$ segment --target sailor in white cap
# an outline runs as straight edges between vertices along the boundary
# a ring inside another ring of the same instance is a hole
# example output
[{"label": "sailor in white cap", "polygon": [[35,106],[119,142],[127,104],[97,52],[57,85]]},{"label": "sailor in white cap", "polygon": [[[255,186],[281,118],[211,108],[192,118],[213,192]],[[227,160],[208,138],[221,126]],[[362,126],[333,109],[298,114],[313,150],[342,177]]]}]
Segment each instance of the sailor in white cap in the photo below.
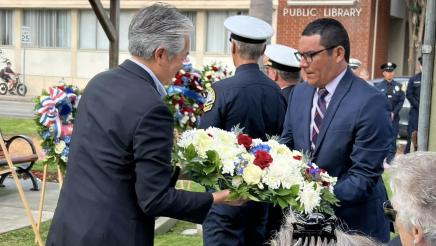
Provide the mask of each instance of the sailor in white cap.
[{"label": "sailor in white cap", "polygon": [[264,58],[264,65],[265,71],[269,78],[275,81],[281,89],[282,94],[285,98],[287,100],[293,88],[300,80],[300,64],[295,55],[296,50],[290,47],[278,44],[272,44],[267,46],[265,51]]},{"label": "sailor in white cap", "polygon": [[349,66],[353,71],[353,72],[359,68],[362,64],[361,61],[355,58],[350,58],[349,62]]},{"label": "sailor in white cap", "polygon": [[[232,16],[225,20],[224,25],[231,33],[230,37],[231,45],[231,53],[236,70],[234,76],[214,83],[208,91],[205,107],[205,113],[200,120],[200,128],[217,127],[229,131],[237,125],[247,134],[251,137],[267,140],[267,136],[280,135],[285,114],[286,103],[281,94],[280,88],[259,69],[258,61],[264,53],[266,42],[273,34],[272,26],[258,18],[247,16]],[[239,245],[262,246],[266,241],[266,225],[268,213],[268,204],[251,201],[240,207],[234,207],[226,205],[213,205],[203,225],[203,245],[213,246],[217,245],[232,246]]]}]

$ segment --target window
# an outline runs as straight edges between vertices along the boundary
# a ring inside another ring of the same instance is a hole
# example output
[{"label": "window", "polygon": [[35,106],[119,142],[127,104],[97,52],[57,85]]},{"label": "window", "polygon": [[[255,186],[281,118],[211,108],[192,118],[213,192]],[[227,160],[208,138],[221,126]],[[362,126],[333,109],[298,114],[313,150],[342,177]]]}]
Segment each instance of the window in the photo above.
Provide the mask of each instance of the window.
[{"label": "window", "polygon": [[225,29],[224,24],[225,18],[235,15],[247,14],[246,10],[242,12],[240,11],[211,11],[207,13],[207,30],[206,51],[216,53],[229,53],[230,51],[229,32]]},{"label": "window", "polygon": [[64,10],[25,10],[24,15],[24,19],[23,24],[26,26],[30,26],[32,43],[30,46],[32,47],[49,48],[69,48],[71,36],[70,11]]},{"label": "window", "polygon": [[[105,50],[109,49],[109,41],[95,14],[92,10],[84,10],[80,12],[80,22],[79,47],[82,49],[92,49]],[[130,23],[133,17],[133,11],[126,11],[122,10],[120,13],[119,34],[119,47],[121,51],[128,51],[128,31]],[[109,12],[108,15],[109,18]]]},{"label": "window", "polygon": [[190,34],[191,47],[190,48],[191,51],[195,51],[196,49],[196,12],[180,12],[189,18],[192,22],[194,27],[194,31]]},{"label": "window", "polygon": [[13,33],[14,28],[13,21],[13,11],[11,10],[0,10],[0,45],[12,45],[13,43],[14,31]]}]

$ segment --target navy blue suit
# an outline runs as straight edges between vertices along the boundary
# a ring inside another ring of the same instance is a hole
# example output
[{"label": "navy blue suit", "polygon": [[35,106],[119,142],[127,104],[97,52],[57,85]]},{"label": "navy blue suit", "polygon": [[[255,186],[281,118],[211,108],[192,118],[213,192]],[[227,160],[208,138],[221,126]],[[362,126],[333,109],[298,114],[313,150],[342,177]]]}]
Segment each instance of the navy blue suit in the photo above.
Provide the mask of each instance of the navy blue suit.
[{"label": "navy blue suit", "polygon": [[151,77],[145,70],[130,60],[126,60],[119,67],[95,76],[88,84],[80,101],[76,118],[65,179],[51,226],[46,244],[50,246],[89,245],[153,246],[155,217],[160,216],[171,217],[201,223],[207,214],[213,199],[210,193],[196,193],[173,189],[170,180],[172,174],[171,153],[173,138],[173,117],[158,93]]},{"label": "navy blue suit", "polygon": [[405,99],[405,95],[402,89],[402,85],[398,82],[394,80],[390,82],[385,80],[375,85],[385,96],[388,102],[390,112],[394,114],[392,121],[392,125],[393,133],[391,141],[391,147],[389,152],[386,158],[388,163],[392,161],[395,156],[397,147],[396,143],[399,131],[399,123],[400,117],[399,113],[403,105]]},{"label": "navy blue suit", "polygon": [[[382,94],[363,80],[355,76],[349,68],[335,90],[328,107],[312,154],[314,162],[322,168],[328,171],[330,175],[338,177],[338,181],[333,192],[340,201],[340,207],[335,208],[336,216],[348,225],[348,229],[359,231],[386,243],[389,239],[389,222],[383,212],[382,204],[388,197],[381,176],[383,169],[383,161],[389,148],[392,132],[387,103]],[[284,130],[280,141],[287,144],[290,148],[306,152],[310,152],[310,133],[312,101],[316,88],[305,82],[296,86],[289,100],[284,126]]]},{"label": "navy blue suit", "polygon": [[[244,64],[237,68],[234,76],[212,84],[215,94],[215,99],[210,110],[205,113],[201,120],[200,128],[206,128],[212,126],[230,131],[236,124],[244,128],[244,132],[254,138],[267,139],[267,135],[280,135],[285,114],[286,104],[279,87],[262,72],[257,64]],[[266,226],[268,207],[264,203],[249,202],[245,205],[240,207],[234,207],[226,205],[213,205],[203,225],[203,231],[204,246],[219,245],[239,246],[248,245],[252,246],[262,245],[266,239]]]},{"label": "navy blue suit", "polygon": [[421,82],[422,73],[421,72],[410,78],[408,82],[406,93],[406,96],[410,103],[410,107],[408,123],[408,129],[407,144],[404,151],[405,154],[410,152],[411,136],[413,131],[415,131],[418,129],[419,109]]}]

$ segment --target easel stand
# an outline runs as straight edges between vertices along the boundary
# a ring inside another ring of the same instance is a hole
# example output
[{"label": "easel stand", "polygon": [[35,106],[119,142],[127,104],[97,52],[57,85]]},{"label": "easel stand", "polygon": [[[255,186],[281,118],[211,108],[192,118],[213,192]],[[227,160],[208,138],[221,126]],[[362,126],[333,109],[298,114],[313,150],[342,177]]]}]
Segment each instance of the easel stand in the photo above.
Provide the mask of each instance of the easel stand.
[{"label": "easel stand", "polygon": [[[42,184],[41,193],[38,211],[38,220],[37,227],[36,227],[39,234],[40,228],[40,226],[42,222],[42,214],[44,207],[45,197],[46,185],[46,181],[48,169],[48,165],[49,164],[45,163],[43,169],[43,175]],[[58,165],[57,169],[59,185],[59,189],[63,188],[62,187],[63,181],[63,175],[61,170],[59,166]]]}]

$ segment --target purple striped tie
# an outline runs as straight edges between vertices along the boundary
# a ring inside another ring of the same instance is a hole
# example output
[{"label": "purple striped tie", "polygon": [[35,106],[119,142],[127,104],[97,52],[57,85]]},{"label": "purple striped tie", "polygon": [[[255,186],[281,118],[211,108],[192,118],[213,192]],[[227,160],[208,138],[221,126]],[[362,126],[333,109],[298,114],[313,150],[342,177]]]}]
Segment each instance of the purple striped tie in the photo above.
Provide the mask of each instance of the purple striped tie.
[{"label": "purple striped tie", "polygon": [[330,93],[324,88],[318,90],[318,97],[317,104],[315,112],[314,121],[312,132],[311,141],[311,146],[312,150],[314,150],[318,134],[319,134],[324,116],[326,111],[326,104],[325,97]]}]

